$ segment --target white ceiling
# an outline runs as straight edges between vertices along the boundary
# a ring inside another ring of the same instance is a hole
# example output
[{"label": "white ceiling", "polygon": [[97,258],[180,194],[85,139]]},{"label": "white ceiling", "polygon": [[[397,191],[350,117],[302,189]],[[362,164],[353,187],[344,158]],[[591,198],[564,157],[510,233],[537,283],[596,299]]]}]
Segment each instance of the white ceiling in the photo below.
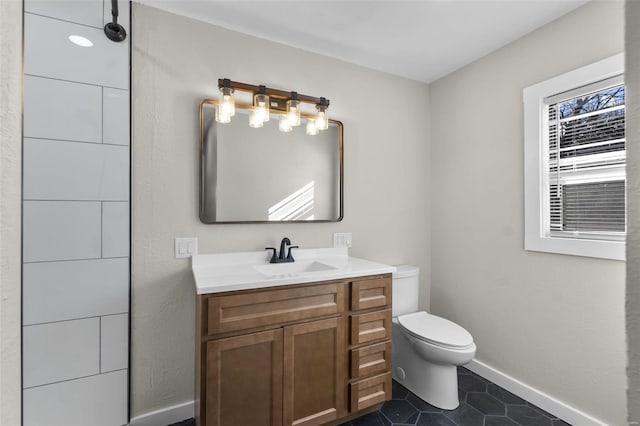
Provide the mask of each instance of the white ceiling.
[{"label": "white ceiling", "polygon": [[388,1],[352,0],[348,1],[310,0],[303,1],[243,0],[230,1],[208,0],[138,0],[143,3],[237,31],[415,80],[431,82],[465,65],[586,3],[591,0],[440,0]]}]

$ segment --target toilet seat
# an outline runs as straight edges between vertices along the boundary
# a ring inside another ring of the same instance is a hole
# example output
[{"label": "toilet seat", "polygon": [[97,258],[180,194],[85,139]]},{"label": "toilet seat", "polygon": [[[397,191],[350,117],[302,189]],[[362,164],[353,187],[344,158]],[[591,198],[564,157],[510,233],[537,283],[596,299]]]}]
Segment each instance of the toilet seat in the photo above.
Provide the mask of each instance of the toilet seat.
[{"label": "toilet seat", "polygon": [[397,316],[398,322],[402,327],[407,332],[418,339],[437,346],[452,349],[459,350],[468,348],[474,344],[471,334],[461,326],[449,320],[422,311],[399,316]]}]

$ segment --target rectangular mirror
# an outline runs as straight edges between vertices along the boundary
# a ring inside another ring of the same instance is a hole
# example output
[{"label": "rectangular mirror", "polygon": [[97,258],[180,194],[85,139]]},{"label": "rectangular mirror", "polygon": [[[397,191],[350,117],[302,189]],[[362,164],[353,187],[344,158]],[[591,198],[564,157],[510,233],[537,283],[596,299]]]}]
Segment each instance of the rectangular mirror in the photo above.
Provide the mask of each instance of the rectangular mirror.
[{"label": "rectangular mirror", "polygon": [[218,101],[205,99],[200,106],[200,136],[201,162],[200,185],[200,218],[203,223],[262,223],[285,222],[336,222],[343,219],[343,123],[330,119],[329,128],[314,136],[306,134],[306,120],[314,116],[302,114],[302,124],[289,132],[281,132],[278,128],[279,115],[274,113],[261,129],[249,127],[249,114],[252,105],[236,104],[236,113],[230,123],[223,124],[216,122],[215,117]]}]

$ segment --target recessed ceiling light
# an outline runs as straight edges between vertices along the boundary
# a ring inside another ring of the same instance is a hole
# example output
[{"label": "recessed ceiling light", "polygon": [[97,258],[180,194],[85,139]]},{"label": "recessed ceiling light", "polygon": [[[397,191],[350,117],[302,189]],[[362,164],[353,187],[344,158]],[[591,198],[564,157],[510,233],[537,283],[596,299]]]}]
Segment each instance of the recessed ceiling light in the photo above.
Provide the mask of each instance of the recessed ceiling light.
[{"label": "recessed ceiling light", "polygon": [[84,37],[77,35],[70,35],[69,38],[70,41],[75,44],[82,47],[89,47],[93,46],[93,43],[88,39]]}]

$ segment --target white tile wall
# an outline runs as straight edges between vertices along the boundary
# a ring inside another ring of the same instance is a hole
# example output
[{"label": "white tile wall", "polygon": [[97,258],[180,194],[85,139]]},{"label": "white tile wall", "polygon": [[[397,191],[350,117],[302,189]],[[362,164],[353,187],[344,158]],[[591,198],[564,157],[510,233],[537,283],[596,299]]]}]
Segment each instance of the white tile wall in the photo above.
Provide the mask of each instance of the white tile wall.
[{"label": "white tile wall", "polygon": [[121,257],[129,255],[129,203],[125,202],[103,202],[102,239],[102,257]]},{"label": "white tile wall", "polygon": [[27,388],[99,373],[100,352],[100,330],[99,317],[79,320],[67,321],[28,326],[23,327],[23,387]]},{"label": "white tile wall", "polygon": [[103,20],[103,0],[25,0],[23,9],[27,12],[63,20],[91,26],[98,28],[104,27]]},{"label": "white tile wall", "polygon": [[108,144],[129,145],[130,136],[129,133],[129,91],[109,88],[103,88],[103,143]]},{"label": "white tile wall", "polygon": [[101,202],[64,202],[42,201],[25,201],[23,205],[23,262],[101,258],[101,253],[101,207]]},{"label": "white tile wall", "polygon": [[119,371],[25,390],[23,396],[23,426],[115,426],[127,424],[127,370]]},{"label": "white tile wall", "polygon": [[23,325],[128,312],[129,278],[129,258],[119,258],[109,259],[58,262],[26,263],[23,269],[23,297],[26,302],[23,307]]},{"label": "white tile wall", "polygon": [[101,319],[101,356],[100,371],[105,372],[127,368],[128,364],[128,314],[104,316]]},{"label": "white tile wall", "polygon": [[[129,144],[129,60],[130,36],[122,43],[111,42],[103,33],[104,24],[111,21],[111,0],[25,0],[25,48],[23,192],[23,329],[24,333],[23,360],[23,417],[25,426],[116,426],[128,423],[128,393],[129,243]],[[129,31],[129,1],[119,0],[120,12],[119,22]],[[70,42],[69,35],[83,36],[94,44],[85,49]]]},{"label": "white tile wall", "polygon": [[30,166],[24,169],[23,192],[24,199],[45,200],[129,200],[129,149],[125,147],[108,145],[24,138],[24,161]]},{"label": "white tile wall", "polygon": [[31,76],[25,76],[24,87],[25,92],[24,105],[24,136],[27,137],[101,143],[102,139],[102,88],[97,86],[76,83]]},{"label": "white tile wall", "polygon": [[[118,66],[128,64],[128,44],[114,42],[105,37],[104,30],[25,13],[24,31],[25,45],[30,47],[25,50],[25,74],[126,89],[129,87],[129,70],[127,66]],[[69,40],[70,35],[78,35],[91,41],[94,45],[90,47],[80,47]]]}]

